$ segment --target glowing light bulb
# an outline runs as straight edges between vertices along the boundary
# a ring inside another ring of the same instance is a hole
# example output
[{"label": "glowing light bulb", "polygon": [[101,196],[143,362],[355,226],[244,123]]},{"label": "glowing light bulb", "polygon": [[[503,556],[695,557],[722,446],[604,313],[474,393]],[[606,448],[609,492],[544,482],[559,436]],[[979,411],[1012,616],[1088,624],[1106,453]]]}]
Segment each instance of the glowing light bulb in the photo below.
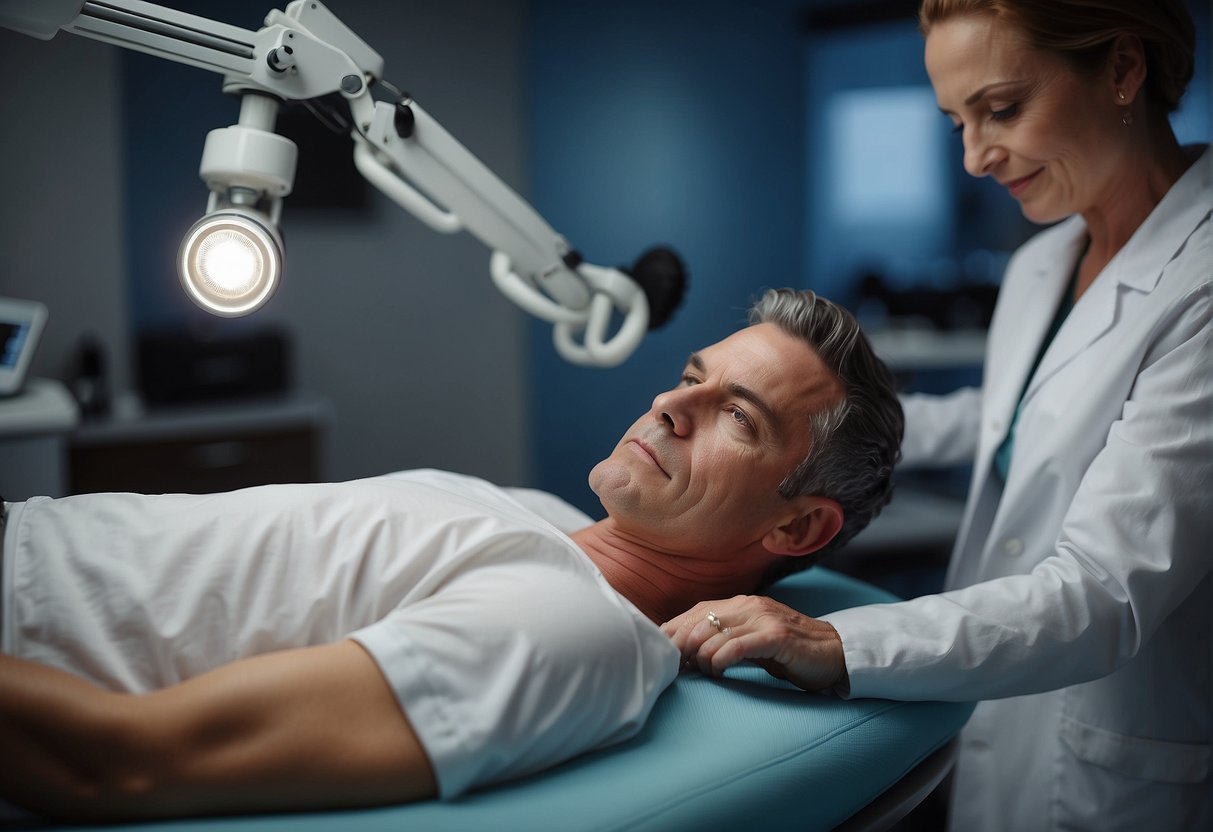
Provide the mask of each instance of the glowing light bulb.
[{"label": "glowing light bulb", "polygon": [[226,209],[204,217],[192,227],[182,243],[178,265],[182,284],[193,301],[212,313],[224,316],[236,316],[246,314],[260,307],[276,289],[281,271],[281,244],[273,228],[251,212],[239,209]]},{"label": "glowing light bulb", "polygon": [[229,229],[221,229],[204,238],[198,248],[197,261],[200,278],[218,294],[233,296],[243,295],[255,286],[264,267],[264,259],[257,250],[256,243],[246,235]]}]

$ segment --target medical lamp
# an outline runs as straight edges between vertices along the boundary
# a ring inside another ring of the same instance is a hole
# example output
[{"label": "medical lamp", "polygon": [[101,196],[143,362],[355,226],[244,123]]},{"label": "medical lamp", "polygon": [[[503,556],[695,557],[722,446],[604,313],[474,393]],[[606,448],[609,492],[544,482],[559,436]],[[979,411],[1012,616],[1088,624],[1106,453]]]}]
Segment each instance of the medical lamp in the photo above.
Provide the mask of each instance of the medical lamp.
[{"label": "medical lamp", "polygon": [[681,260],[669,249],[653,248],[627,270],[590,265],[526,203],[402,91],[383,80],[384,60],[317,0],[293,0],[284,11],[270,10],[261,29],[254,32],[138,0],[5,0],[0,6],[0,25],[46,40],[65,31],[223,74],[223,92],[242,96],[238,123],[208,133],[199,172],[210,191],[205,215],[186,232],[178,256],[178,271],[185,291],[196,304],[219,316],[241,316],[261,307],[275,291],[283,272],[283,246],[278,230],[283,198],[292,190],[297,154],[295,143],[273,131],[281,101],[301,101],[325,121],[350,132],[357,171],[376,187],[435,231],[451,234],[466,229],[491,248],[490,276],[500,291],[527,312],[553,324],[553,340],[558,353],[571,363],[612,366],[630,356],[646,331],[667,322],[686,289]]},{"label": "medical lamp", "polygon": [[178,257],[178,272],[186,292],[198,305],[219,316],[244,315],[260,307],[276,289],[283,267],[283,246],[277,229],[283,197],[290,193],[294,177],[297,152],[293,141],[272,132],[278,108],[277,100],[249,92],[242,97],[239,124],[208,133],[199,173],[211,189],[206,214],[190,228],[183,240]]}]

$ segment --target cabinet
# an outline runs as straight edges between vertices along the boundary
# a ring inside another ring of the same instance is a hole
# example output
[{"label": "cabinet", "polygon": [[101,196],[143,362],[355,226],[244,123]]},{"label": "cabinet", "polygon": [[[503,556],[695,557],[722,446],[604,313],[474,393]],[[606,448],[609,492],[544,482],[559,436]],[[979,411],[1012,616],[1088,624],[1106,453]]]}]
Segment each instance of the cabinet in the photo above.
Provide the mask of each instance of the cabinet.
[{"label": "cabinet", "polygon": [[332,418],[331,405],[323,398],[305,393],[280,398],[156,409],[131,418],[111,418],[83,423],[70,439],[70,486],[73,493],[108,491],[132,491],[144,493],[211,493],[270,483],[324,481],[328,476],[325,441]]}]

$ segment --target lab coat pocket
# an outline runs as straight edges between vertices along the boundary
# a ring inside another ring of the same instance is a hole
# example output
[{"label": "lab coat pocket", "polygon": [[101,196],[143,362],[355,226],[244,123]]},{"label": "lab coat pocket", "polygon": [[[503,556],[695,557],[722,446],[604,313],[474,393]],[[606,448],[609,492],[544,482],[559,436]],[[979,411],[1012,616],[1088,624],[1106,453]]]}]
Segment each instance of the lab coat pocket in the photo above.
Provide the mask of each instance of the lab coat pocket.
[{"label": "lab coat pocket", "polygon": [[1210,806],[1207,778],[1210,758],[1210,746],[1133,737],[1098,728],[1064,716],[1061,723],[1062,745],[1073,755],[1062,763],[1052,824],[1059,829],[1098,829],[1102,832],[1136,832],[1142,829],[1173,830],[1207,828]]},{"label": "lab coat pocket", "polygon": [[1208,776],[1211,751],[1209,744],[1184,743],[1127,736],[1088,725],[1070,717],[1062,717],[1061,734],[1063,741],[1073,754],[1080,759],[1129,777],[1172,783],[1198,783]]}]

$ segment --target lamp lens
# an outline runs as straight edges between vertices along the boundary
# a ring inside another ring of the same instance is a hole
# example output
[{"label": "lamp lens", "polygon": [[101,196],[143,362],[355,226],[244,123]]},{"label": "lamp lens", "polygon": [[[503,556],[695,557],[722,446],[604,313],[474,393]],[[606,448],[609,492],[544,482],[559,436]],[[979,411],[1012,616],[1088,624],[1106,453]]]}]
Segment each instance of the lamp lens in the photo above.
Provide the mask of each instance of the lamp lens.
[{"label": "lamp lens", "polygon": [[247,235],[228,228],[219,228],[203,238],[198,245],[194,266],[199,279],[208,292],[223,297],[235,298],[244,295],[257,285],[265,267],[264,258],[255,240]]},{"label": "lamp lens", "polygon": [[241,213],[221,212],[203,217],[190,231],[183,242],[179,262],[182,282],[191,298],[199,305],[216,314],[227,316],[243,315],[261,306],[276,288],[281,268],[281,248],[270,228],[253,218]]}]

